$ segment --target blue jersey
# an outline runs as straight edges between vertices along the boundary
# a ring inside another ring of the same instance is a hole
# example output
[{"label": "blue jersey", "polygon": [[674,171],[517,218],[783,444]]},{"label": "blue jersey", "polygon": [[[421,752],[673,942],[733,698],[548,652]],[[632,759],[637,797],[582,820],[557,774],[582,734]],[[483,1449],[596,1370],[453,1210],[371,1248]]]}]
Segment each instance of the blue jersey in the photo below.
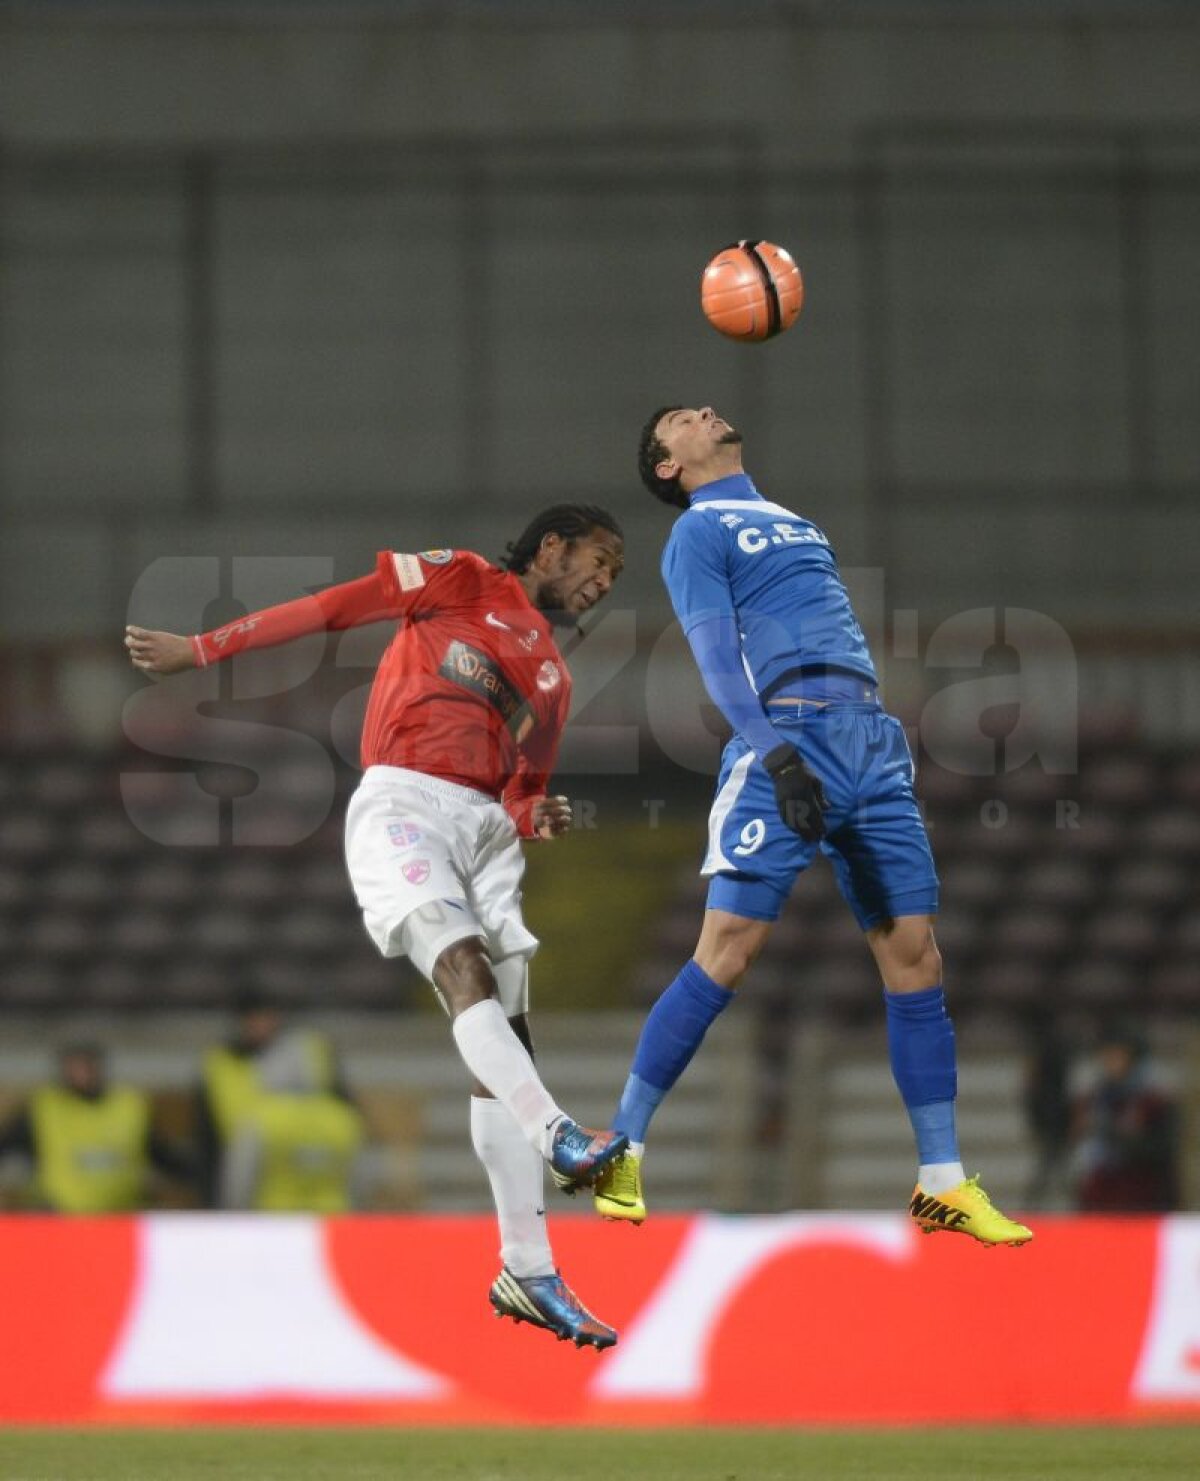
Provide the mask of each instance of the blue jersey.
[{"label": "blue jersey", "polygon": [[662,557],[662,574],[684,633],[715,617],[730,617],[736,622],[744,665],[758,694],[797,667],[823,665],[847,670],[875,683],[876,675],[863,632],[856,619],[828,539],[815,525],[786,509],[763,499],[747,476],[740,474],[713,481],[694,492],[691,505],[677,520]]}]

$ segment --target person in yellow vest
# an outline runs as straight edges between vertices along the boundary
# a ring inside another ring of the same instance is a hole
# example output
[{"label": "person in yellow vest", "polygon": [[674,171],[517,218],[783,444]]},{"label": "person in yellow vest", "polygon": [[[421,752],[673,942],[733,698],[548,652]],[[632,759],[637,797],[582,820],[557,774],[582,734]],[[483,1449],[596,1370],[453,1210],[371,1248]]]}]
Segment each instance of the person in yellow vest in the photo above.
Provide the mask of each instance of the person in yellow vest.
[{"label": "person in yellow vest", "polygon": [[283,1017],[279,1010],[255,989],[247,989],[238,996],[236,1026],[229,1040],[208,1050],[203,1056],[201,1080],[196,1099],[195,1125],[201,1198],[205,1207],[218,1207],[222,1160],[233,1125],[250,1100],[260,1089],[259,1070],[260,1060],[283,1030]]},{"label": "person in yellow vest", "polygon": [[280,1035],[260,1058],[257,1071],[259,1088],[244,1099],[231,1126],[221,1174],[220,1203],[223,1208],[278,1212],[341,1213],[351,1208],[364,1131],[362,1115],[346,1096],[330,1087],[339,1084],[330,1047],[324,1037],[299,1030]]},{"label": "person in yellow vest", "polygon": [[73,1044],[60,1051],[58,1081],[38,1088],[0,1132],[0,1156],[18,1152],[28,1158],[34,1168],[31,1201],[34,1206],[66,1214],[99,1214],[129,1211],[145,1206],[151,1169],[188,1182],[194,1173],[190,1160],[158,1135],[153,1126],[149,1098],[136,1088],[109,1085],[104,1051],[94,1044]]}]

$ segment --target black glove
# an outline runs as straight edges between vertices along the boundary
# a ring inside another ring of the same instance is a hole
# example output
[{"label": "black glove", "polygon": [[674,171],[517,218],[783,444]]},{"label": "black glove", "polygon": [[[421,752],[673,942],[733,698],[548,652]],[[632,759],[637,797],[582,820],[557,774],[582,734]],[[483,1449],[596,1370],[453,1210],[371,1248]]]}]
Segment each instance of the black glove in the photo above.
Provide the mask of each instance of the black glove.
[{"label": "black glove", "polygon": [[779,814],[785,825],[807,842],[814,843],[824,837],[826,832],[823,815],[827,802],[821,781],[808,767],[799,753],[791,744],[782,743],[767,754],[763,763],[773,782]]}]

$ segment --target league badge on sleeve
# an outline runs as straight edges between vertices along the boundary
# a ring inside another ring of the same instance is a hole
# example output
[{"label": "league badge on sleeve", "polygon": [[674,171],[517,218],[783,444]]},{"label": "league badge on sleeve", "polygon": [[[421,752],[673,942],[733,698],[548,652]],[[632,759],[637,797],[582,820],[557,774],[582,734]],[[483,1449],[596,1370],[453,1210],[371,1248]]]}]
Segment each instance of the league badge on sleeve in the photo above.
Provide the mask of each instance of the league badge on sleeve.
[{"label": "league badge on sleeve", "polygon": [[439,565],[447,564],[452,560],[454,551],[447,549],[434,549],[419,552],[420,559],[430,564]]}]

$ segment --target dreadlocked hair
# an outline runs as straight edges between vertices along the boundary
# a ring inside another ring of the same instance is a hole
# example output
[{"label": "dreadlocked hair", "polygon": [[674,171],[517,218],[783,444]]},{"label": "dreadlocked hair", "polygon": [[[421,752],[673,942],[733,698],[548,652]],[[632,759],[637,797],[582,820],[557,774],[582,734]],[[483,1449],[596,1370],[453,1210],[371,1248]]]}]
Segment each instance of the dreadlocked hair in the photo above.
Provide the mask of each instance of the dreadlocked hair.
[{"label": "dreadlocked hair", "polygon": [[497,562],[501,568],[520,575],[528,570],[547,534],[555,534],[569,543],[585,536],[595,529],[601,529],[623,539],[622,529],[613,515],[599,506],[575,504],[559,504],[537,514],[516,540],[508,542],[505,555]]},{"label": "dreadlocked hair", "polygon": [[669,505],[684,509],[688,508],[689,500],[681,486],[678,475],[669,479],[660,478],[656,472],[657,465],[670,457],[668,450],[658,437],[656,429],[663,417],[682,408],[674,405],[658,408],[647,421],[640,434],[638,448],[638,471],[644,485],[656,498]]}]

